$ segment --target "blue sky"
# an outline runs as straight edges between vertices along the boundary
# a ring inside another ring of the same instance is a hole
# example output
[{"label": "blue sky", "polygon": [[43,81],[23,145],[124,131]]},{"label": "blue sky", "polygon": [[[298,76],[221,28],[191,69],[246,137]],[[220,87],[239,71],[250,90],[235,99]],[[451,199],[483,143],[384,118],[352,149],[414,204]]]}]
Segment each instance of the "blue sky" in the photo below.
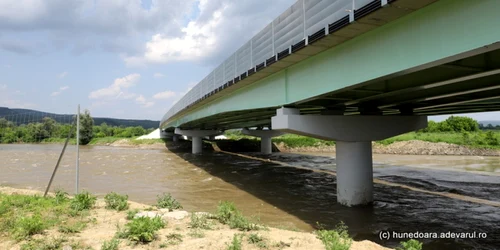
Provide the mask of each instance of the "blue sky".
[{"label": "blue sky", "polygon": [[[85,109],[90,109],[92,116],[159,120],[172,104],[221,62],[296,0],[241,0],[237,1],[225,0],[74,0],[0,0],[0,105],[12,108],[27,108],[56,113],[73,113],[78,103]],[[472,114],[478,120],[498,119],[500,113]]]}]

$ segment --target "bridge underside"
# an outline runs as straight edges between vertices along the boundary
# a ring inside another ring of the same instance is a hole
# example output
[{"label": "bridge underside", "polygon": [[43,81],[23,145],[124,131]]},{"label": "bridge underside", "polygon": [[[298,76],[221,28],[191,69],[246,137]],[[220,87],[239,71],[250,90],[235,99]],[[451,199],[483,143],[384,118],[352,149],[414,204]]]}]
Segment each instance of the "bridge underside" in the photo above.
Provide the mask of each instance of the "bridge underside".
[{"label": "bridge underside", "polygon": [[[410,70],[406,72],[400,72],[386,77],[349,88],[343,89],[305,100],[285,105],[288,107],[300,109],[301,114],[376,115],[433,115],[496,111],[500,110],[500,49],[498,43],[488,47],[458,55],[457,59],[451,62],[439,64],[420,70]],[[226,129],[259,126],[271,126],[271,119],[279,106],[259,109],[245,110],[221,113],[189,122],[182,125],[184,129],[196,128],[209,129]]]}]

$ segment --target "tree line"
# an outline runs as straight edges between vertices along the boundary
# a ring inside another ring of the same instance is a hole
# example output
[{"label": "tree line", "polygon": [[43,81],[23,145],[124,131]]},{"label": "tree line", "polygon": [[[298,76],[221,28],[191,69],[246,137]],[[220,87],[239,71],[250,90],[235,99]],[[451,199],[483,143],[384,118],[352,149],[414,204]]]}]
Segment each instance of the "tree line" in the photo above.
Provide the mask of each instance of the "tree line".
[{"label": "tree line", "polygon": [[[15,123],[4,118],[0,118],[0,143],[32,143],[57,141],[67,137],[70,132],[70,138],[76,138],[76,126],[72,124],[57,123],[53,118],[48,117],[44,117],[41,122],[37,122],[17,125]],[[105,123],[96,126],[88,110],[80,115],[80,145],[87,145],[93,138],[110,137],[119,137],[128,138],[143,135],[151,132],[155,129],[145,129],[140,126],[131,127],[117,126],[110,126]]]}]

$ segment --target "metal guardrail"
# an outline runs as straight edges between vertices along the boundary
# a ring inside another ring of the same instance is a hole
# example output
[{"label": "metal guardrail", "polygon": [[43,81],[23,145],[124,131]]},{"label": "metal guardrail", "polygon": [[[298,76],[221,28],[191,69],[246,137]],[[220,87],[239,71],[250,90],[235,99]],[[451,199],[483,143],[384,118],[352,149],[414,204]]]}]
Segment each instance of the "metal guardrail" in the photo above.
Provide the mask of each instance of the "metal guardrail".
[{"label": "metal guardrail", "polygon": [[170,109],[163,117],[161,123],[167,120],[181,111],[217,92],[264,68],[282,58],[286,57],[290,52],[290,47],[292,53],[306,45],[306,38],[318,39],[325,35],[325,29],[330,33],[362,16],[370,12],[372,8],[378,8],[392,0],[299,0],[280,15],[235,52],[195,86],[176,103]]}]

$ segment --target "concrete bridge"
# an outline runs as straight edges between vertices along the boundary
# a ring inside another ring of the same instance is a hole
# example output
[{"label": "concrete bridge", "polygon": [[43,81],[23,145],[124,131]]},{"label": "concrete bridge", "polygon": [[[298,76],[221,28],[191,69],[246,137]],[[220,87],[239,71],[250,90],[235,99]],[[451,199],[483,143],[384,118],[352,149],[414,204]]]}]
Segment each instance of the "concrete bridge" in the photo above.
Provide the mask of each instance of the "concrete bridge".
[{"label": "concrete bridge", "polygon": [[500,110],[500,33],[498,29],[500,1],[494,0],[467,1],[462,0],[299,0],[233,54],[192,89],[164,115],[160,125],[164,136],[176,139],[178,134],[192,138],[193,153],[201,153],[202,137],[218,134],[227,129],[259,127],[268,129],[256,130],[245,129],[243,133],[261,137],[262,152],[271,153],[271,137],[285,132],[336,141],[337,187],[338,202],[350,206],[373,202],[372,159],[371,142],[427,127],[427,115],[493,111]]}]

